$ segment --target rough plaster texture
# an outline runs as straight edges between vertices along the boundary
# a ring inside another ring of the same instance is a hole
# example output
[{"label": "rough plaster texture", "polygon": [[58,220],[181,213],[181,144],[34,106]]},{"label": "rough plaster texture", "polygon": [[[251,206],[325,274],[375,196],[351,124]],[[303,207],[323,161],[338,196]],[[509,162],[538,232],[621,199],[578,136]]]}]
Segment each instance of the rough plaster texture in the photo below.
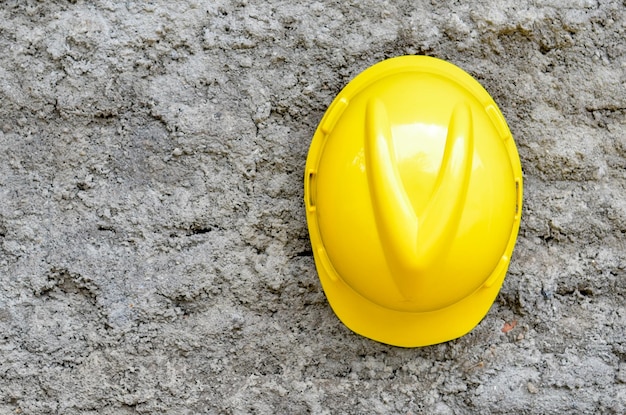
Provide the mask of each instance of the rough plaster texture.
[{"label": "rough plaster texture", "polygon": [[[196,414],[348,413],[413,414],[622,414],[626,412],[626,19],[626,3],[612,0],[458,1],[152,1],[0,1],[0,414]],[[391,347],[354,335],[335,318],[318,283],[306,229],[301,181],[308,147],[316,125],[335,94],[355,75],[378,60],[404,54],[426,54],[449,60],[475,76],[493,96],[507,118],[519,149],[526,180],[524,216],[519,240],[503,290],[486,318],[469,335],[445,344],[413,350]]]}]

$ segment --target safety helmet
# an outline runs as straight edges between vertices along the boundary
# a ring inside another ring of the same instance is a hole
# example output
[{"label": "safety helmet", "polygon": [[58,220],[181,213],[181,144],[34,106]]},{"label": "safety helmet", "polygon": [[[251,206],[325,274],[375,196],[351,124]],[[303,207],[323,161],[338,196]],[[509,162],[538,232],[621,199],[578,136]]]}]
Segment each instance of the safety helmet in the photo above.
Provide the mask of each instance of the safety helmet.
[{"label": "safety helmet", "polygon": [[383,343],[406,347],[424,346],[444,342],[464,335],[476,326],[489,310],[504,280],[518,232],[522,205],[522,171],[516,147],[504,118],[494,101],[478,82],[457,66],[435,58],[422,56],[403,56],[379,62],[358,75],[336,97],[324,115],[314,135],[306,163],[304,189],[307,220],[316,267],[327,299],[338,318],[354,332]]}]

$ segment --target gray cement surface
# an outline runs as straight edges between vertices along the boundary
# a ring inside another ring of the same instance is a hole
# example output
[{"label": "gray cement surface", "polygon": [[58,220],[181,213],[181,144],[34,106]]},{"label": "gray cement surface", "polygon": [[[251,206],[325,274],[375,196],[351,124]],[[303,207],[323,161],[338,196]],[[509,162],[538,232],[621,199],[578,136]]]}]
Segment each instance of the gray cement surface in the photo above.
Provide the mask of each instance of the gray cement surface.
[{"label": "gray cement surface", "polygon": [[[0,1],[0,414],[301,414],[622,414],[626,412],[626,4],[618,0],[336,1],[304,2],[279,1],[61,1]],[[403,349],[380,344],[352,333],[335,318],[318,283],[307,232],[303,204],[302,173],[313,131],[331,100],[354,75],[382,59],[405,54],[427,54],[451,61],[477,78],[500,105],[518,145],[525,175],[525,203],[520,235],[507,279],[487,317],[471,333],[455,341],[425,348]]]}]

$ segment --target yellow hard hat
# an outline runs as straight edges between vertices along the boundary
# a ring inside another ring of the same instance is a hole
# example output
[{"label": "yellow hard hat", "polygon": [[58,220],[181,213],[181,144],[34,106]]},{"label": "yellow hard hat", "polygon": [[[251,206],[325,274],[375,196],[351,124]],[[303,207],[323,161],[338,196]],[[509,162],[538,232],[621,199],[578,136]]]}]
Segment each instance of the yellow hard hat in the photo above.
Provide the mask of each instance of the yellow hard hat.
[{"label": "yellow hard hat", "polygon": [[438,59],[422,56],[404,56],[386,60],[367,69],[350,82],[331,103],[315,132],[306,163],[304,188],[307,219],[316,266],[326,296],[337,317],[354,332],[384,343],[406,347],[424,346],[444,342],[462,336],[475,327],[488,311],[504,280],[519,229],[522,199],[522,171],[516,147],[504,117],[491,97],[470,75],[454,65]]}]

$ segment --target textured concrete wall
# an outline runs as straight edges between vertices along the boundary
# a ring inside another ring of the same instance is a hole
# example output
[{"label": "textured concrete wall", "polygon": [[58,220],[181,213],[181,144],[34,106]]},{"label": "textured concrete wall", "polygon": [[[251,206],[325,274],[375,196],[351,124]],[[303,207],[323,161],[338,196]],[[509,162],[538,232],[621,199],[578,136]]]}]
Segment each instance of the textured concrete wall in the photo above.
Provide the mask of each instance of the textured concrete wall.
[{"label": "textured concrete wall", "polygon": [[[626,4],[618,0],[454,1],[152,1],[0,1],[0,414],[260,413],[507,414],[626,413],[626,85]],[[469,335],[445,344],[417,349],[394,348],[354,335],[335,318],[320,287],[311,254],[302,201],[303,168],[313,131],[330,101],[351,78],[376,61],[403,54],[426,54],[449,60],[475,76],[493,96],[507,118],[519,149],[526,181],[523,223],[508,277],[489,315]]]}]

